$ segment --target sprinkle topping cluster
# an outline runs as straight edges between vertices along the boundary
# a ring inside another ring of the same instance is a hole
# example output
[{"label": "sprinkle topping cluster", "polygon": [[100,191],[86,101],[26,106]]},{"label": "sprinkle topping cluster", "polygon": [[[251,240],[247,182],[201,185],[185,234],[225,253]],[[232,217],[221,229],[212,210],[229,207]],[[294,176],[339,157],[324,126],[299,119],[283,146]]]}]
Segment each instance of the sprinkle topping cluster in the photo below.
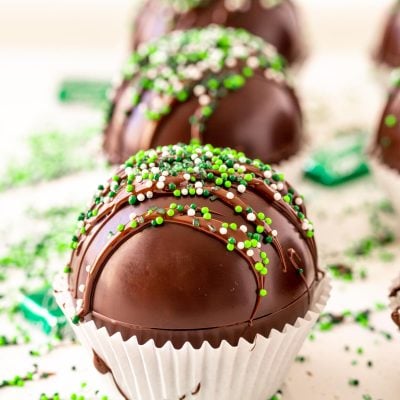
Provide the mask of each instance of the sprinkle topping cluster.
[{"label": "sprinkle topping cluster", "polygon": [[[280,82],[285,81],[284,67],[282,58],[277,53],[274,47],[266,43],[261,39],[243,30],[210,25],[208,28],[174,32],[153,42],[140,45],[137,52],[133,53],[124,70],[125,80],[130,82],[130,96],[132,100],[132,109],[137,106],[139,111],[149,120],[158,121],[164,116],[170,113],[174,102],[184,102],[193,97],[198,100],[198,107],[190,119],[191,124],[198,133],[203,131],[205,122],[214,113],[219,99],[223,97],[230,91],[234,91],[243,87],[248,79],[257,74]],[[153,95],[144,97],[144,93],[151,91]]]},{"label": "sprinkle topping cluster", "polygon": [[[208,145],[203,146],[196,144],[177,144],[139,152],[126,161],[117,174],[108,182],[99,186],[89,210],[80,214],[78,218],[78,230],[71,240],[71,248],[75,250],[84,245],[87,237],[100,220],[104,222],[111,217],[121,208],[133,207],[128,220],[116,226],[109,236],[109,244],[97,258],[94,265],[83,266],[92,278],[107,256],[107,252],[116,247],[116,243],[127,235],[132,235],[144,229],[160,228],[167,223],[178,223],[198,229],[224,243],[228,252],[236,251],[249,262],[259,286],[259,297],[268,295],[264,285],[269,263],[267,248],[270,244],[275,248],[285,269],[288,257],[296,270],[301,274],[303,270],[297,255],[290,253],[286,255],[279,241],[279,232],[275,229],[273,220],[260,209],[255,209],[247,203],[243,194],[249,190],[267,199],[296,226],[304,239],[313,243],[314,230],[312,222],[306,218],[302,195],[297,194],[285,181],[284,176],[259,160],[251,160],[242,153],[228,148],[219,148]],[[243,220],[241,224],[213,212],[211,204],[215,201],[220,201],[232,209],[232,215],[242,216]],[[135,205],[154,199],[144,213],[137,215]],[[157,196],[171,196],[171,203],[166,207],[157,206]],[[196,198],[210,199],[208,206],[197,204]],[[77,302],[78,311],[84,308],[85,300]],[[78,292],[85,294],[86,285],[79,285]],[[72,273],[74,268],[72,264],[66,268],[65,272]]]}]

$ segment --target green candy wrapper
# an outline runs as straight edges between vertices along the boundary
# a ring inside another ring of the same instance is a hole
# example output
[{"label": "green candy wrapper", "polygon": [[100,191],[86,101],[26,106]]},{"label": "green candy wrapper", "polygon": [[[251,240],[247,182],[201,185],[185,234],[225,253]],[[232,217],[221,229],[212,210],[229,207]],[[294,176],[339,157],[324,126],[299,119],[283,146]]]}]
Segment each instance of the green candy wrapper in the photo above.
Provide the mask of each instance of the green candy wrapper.
[{"label": "green candy wrapper", "polygon": [[369,173],[369,168],[367,162],[367,157],[365,153],[366,145],[366,133],[357,131],[356,132],[340,136],[336,138],[327,145],[315,151],[307,161],[304,170],[305,176],[321,184],[328,186],[332,186],[344,183],[350,180],[361,177]]},{"label": "green candy wrapper", "polygon": [[97,107],[103,106],[107,99],[107,92],[111,86],[109,82],[93,80],[66,79],[61,84],[58,93],[59,102],[73,104],[82,104]]},{"label": "green candy wrapper", "polygon": [[58,306],[53,295],[53,290],[49,285],[31,293],[24,293],[21,301],[19,304],[19,310],[30,323],[40,326],[43,331],[48,335],[53,334],[62,334],[67,326],[67,321],[64,314]]}]

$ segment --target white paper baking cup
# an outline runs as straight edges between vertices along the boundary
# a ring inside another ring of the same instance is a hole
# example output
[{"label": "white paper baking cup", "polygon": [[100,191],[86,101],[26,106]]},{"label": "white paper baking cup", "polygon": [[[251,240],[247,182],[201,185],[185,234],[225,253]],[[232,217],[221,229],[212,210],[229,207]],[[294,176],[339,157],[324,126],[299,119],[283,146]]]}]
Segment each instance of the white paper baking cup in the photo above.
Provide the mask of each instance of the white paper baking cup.
[{"label": "white paper baking cup", "polygon": [[[188,342],[180,349],[175,349],[170,342],[159,348],[151,340],[142,345],[137,344],[136,336],[124,341],[119,333],[110,336],[105,328],[97,329],[93,321],[72,325],[79,340],[90,352],[95,351],[113,372],[114,377],[120,388],[129,400],[177,400],[181,399],[210,400],[268,400],[280,387],[291,364],[329,298],[330,286],[328,278],[324,278],[318,285],[315,292],[314,301],[304,318],[298,318],[293,326],[287,323],[282,332],[273,329],[268,338],[258,335],[252,344],[241,338],[237,346],[232,346],[225,341],[217,348],[213,348],[206,341],[200,349],[194,349]],[[65,307],[65,292],[56,294],[59,305]]]},{"label": "white paper baking cup", "polygon": [[384,164],[379,160],[375,157],[371,157],[369,162],[378,185],[385,191],[389,199],[390,200],[395,199],[391,203],[397,214],[400,215],[400,204],[398,200],[400,197],[400,173]]}]

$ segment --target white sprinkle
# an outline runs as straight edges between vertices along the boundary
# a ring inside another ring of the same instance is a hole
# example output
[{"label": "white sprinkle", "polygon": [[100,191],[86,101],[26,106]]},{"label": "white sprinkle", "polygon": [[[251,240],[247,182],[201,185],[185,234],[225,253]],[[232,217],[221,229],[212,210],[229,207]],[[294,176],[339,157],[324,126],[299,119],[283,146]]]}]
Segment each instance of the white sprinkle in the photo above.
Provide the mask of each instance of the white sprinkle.
[{"label": "white sprinkle", "polygon": [[231,200],[232,199],[234,198],[234,194],[231,192],[227,192],[226,197]]},{"label": "white sprinkle", "polygon": [[199,181],[198,180],[195,184],[195,188],[202,188],[203,187],[203,183]]},{"label": "white sprinkle", "polygon": [[284,185],[283,182],[278,182],[277,187],[278,190],[281,191],[284,189]]},{"label": "white sprinkle", "polygon": [[169,174],[170,173],[166,170],[167,171],[163,171],[162,174],[164,176],[168,176]]},{"label": "white sprinkle", "polygon": [[187,188],[183,188],[181,191],[181,194],[184,196],[188,195],[188,189]]},{"label": "white sprinkle", "polygon": [[247,216],[247,220],[251,221],[255,221],[256,219],[256,215],[253,213],[249,213]]},{"label": "white sprinkle", "polygon": [[268,179],[272,177],[272,171],[268,170],[267,170],[265,171],[264,172],[264,177]]},{"label": "white sprinkle", "polygon": [[282,197],[280,193],[278,192],[277,191],[274,195],[274,200],[278,201],[281,200]]},{"label": "white sprinkle", "polygon": [[304,222],[302,225],[302,229],[304,230],[308,230],[309,225],[308,222]]},{"label": "white sprinkle", "polygon": [[275,190],[279,189],[278,188],[277,184],[274,183],[270,185],[271,189]]},{"label": "white sprinkle", "polygon": [[302,205],[303,203],[303,199],[301,197],[297,197],[295,200],[295,204],[298,205]]},{"label": "white sprinkle", "polygon": [[272,230],[271,235],[272,233],[272,236],[276,237],[278,234],[277,230]]},{"label": "white sprinkle", "polygon": [[129,216],[129,218],[131,221],[135,219],[137,216],[137,214],[135,213],[131,213]]},{"label": "white sprinkle", "polygon": [[208,150],[205,154],[206,157],[208,158],[212,158],[213,157],[213,153],[209,151]]},{"label": "white sprinkle", "polygon": [[162,175],[162,176],[159,177],[158,181],[161,182],[165,182],[166,178],[166,177]]},{"label": "white sprinkle", "polygon": [[257,57],[254,56],[250,56],[252,57],[249,57],[247,61],[247,64],[250,68],[254,68],[252,69],[258,68],[259,64],[259,61]]},{"label": "white sprinkle", "polygon": [[198,195],[202,195],[203,193],[203,189],[201,188],[197,188],[196,191],[197,196]]},{"label": "white sprinkle", "polygon": [[78,221],[77,226],[78,228],[82,228],[84,225],[84,221]]},{"label": "white sprinkle", "polygon": [[203,95],[206,91],[205,87],[201,85],[196,85],[193,90],[195,95],[195,96],[199,96]]},{"label": "white sprinkle", "polygon": [[85,289],[85,285],[84,284],[80,284],[78,289],[79,289],[80,292],[83,293]]},{"label": "white sprinkle", "polygon": [[245,245],[244,247],[244,242],[238,242],[237,246],[239,250],[240,248],[240,250],[244,249]]},{"label": "white sprinkle", "polygon": [[199,157],[198,156],[197,154],[192,154],[191,157],[192,160],[194,160]]},{"label": "white sprinkle", "polygon": [[241,225],[239,229],[243,232],[246,233],[247,233],[247,229],[248,230],[246,225]]},{"label": "white sprinkle", "polygon": [[222,226],[219,230],[220,234],[222,235],[226,235],[227,233],[227,229],[223,227]]},{"label": "white sprinkle", "polygon": [[246,186],[242,184],[240,184],[239,186],[238,184],[237,191],[240,193],[244,193],[246,190]]},{"label": "white sprinkle", "polygon": [[143,180],[142,176],[138,175],[135,179],[137,183],[143,182],[141,181]]},{"label": "white sprinkle", "polygon": [[153,192],[152,191],[148,191],[146,194],[146,197],[149,199],[153,198]]},{"label": "white sprinkle", "polygon": [[157,181],[156,187],[161,190],[162,189],[165,187],[165,183],[160,181],[158,183]]},{"label": "white sprinkle", "polygon": [[206,106],[206,105],[210,104],[211,100],[209,96],[205,94],[204,94],[199,97],[199,104],[202,106]]},{"label": "white sprinkle", "polygon": [[183,178],[187,181],[191,180],[190,179],[190,174],[186,173],[183,175]]},{"label": "white sprinkle", "polygon": [[90,272],[91,266],[92,265],[87,265],[85,268],[86,272]]},{"label": "white sprinkle", "polygon": [[189,208],[187,212],[187,215],[191,217],[195,216],[196,212],[194,209],[190,208]]},{"label": "white sprinkle", "polygon": [[252,257],[254,255],[254,251],[252,249],[248,249],[250,250],[247,250],[246,254],[250,257]]},{"label": "white sprinkle", "polygon": [[143,201],[145,200],[145,195],[143,193],[139,193],[137,197],[138,201],[142,202]]}]

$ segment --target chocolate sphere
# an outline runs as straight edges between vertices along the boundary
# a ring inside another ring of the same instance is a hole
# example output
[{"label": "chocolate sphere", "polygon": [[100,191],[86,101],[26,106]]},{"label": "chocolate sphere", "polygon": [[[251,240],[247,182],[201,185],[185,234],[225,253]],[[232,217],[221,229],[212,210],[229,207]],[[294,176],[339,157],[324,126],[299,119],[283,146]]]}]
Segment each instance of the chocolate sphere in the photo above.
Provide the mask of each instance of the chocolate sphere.
[{"label": "chocolate sphere", "polygon": [[259,36],[276,47],[290,64],[304,57],[304,48],[297,9],[290,0],[241,0],[237,1],[227,0],[200,0],[196,1],[148,0],[139,12],[135,22],[133,34],[133,48],[136,49],[140,44],[159,37],[173,30],[185,30],[193,28],[202,28],[212,24],[216,24],[230,27],[246,29],[253,34]]},{"label": "chocolate sphere", "polygon": [[396,1],[396,2],[389,15],[385,23],[384,29],[376,51],[375,57],[377,62],[386,65],[390,67],[400,67],[400,2]]},{"label": "chocolate sphere", "polygon": [[105,128],[104,149],[111,163],[120,163],[136,151],[170,143],[189,142],[194,139],[203,143],[211,143],[218,146],[232,146],[254,158],[259,158],[270,163],[278,163],[296,154],[301,148],[303,140],[301,108],[292,87],[288,84],[281,58],[273,47],[256,37],[242,30],[213,26],[200,30],[174,32],[159,40],[144,46],[133,55],[125,70],[124,80],[114,91]]},{"label": "chocolate sphere", "polygon": [[391,314],[393,322],[400,328],[400,279],[397,279],[397,281],[393,288],[392,288],[389,296],[392,310],[392,314]]},{"label": "chocolate sphere", "polygon": [[392,90],[380,121],[377,134],[374,152],[378,159],[388,166],[400,172],[400,80]]},{"label": "chocolate sphere", "polygon": [[140,152],[130,158],[107,184],[99,186],[90,209],[80,215],[80,231],[72,240],[73,251],[69,267],[69,289],[76,305],[75,322],[93,320],[98,328],[105,327],[110,335],[120,331],[124,341],[135,335],[141,345],[152,338],[158,347],[169,341],[178,349],[187,341],[198,349],[205,340],[216,348],[224,340],[235,346],[242,337],[252,342],[257,334],[267,336],[272,329],[281,330],[287,324],[292,324],[309,310],[315,288],[320,280],[313,226],[307,218],[302,197],[284,180],[284,176],[258,160],[251,160],[238,151],[207,146],[178,144]]}]

